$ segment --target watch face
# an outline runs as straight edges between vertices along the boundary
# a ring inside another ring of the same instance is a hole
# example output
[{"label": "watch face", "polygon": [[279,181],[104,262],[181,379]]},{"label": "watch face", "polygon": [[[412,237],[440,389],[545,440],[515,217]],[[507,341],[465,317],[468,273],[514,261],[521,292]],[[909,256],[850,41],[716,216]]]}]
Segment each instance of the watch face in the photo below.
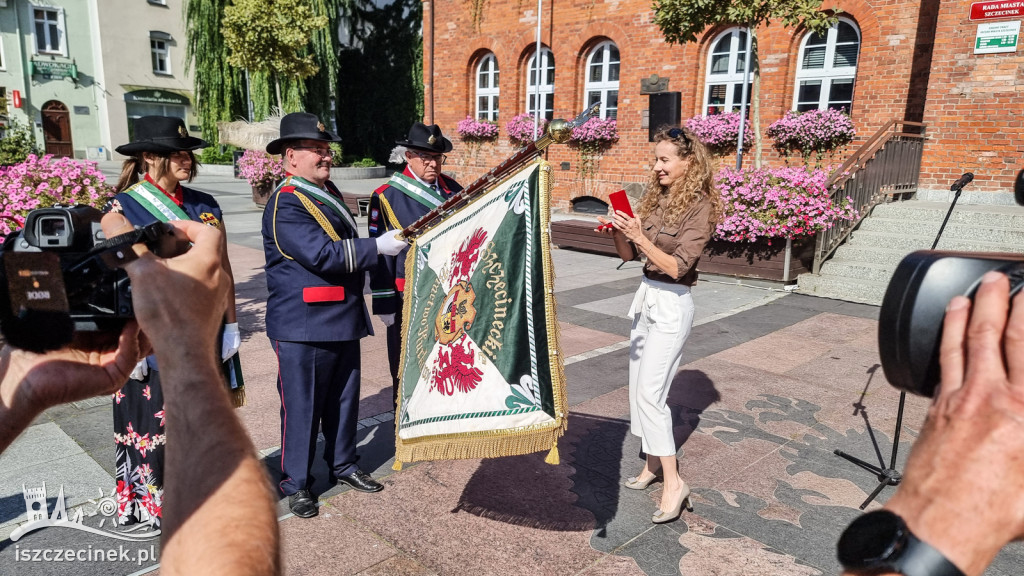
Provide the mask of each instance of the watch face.
[{"label": "watch face", "polygon": [[879,510],[861,516],[851,523],[842,534],[838,543],[838,559],[845,568],[869,568],[887,565],[906,544],[906,536],[903,522],[897,515],[885,510]]}]

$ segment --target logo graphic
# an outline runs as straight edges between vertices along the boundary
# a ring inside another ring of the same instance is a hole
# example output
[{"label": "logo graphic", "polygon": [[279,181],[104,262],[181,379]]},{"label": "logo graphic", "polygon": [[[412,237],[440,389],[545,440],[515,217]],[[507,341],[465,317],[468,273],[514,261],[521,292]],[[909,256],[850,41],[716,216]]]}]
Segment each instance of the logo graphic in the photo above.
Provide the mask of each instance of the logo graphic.
[{"label": "logo graphic", "polygon": [[[62,484],[50,515],[47,519],[47,492],[44,482],[41,487],[28,488],[23,485],[23,494],[28,522],[15,529],[10,536],[11,541],[16,541],[29,532],[48,527],[66,527],[120,540],[133,541],[144,541],[159,537],[161,531],[154,523],[154,518],[148,516],[143,508],[142,523],[119,531],[103,530],[109,516],[111,528],[117,525],[116,516],[118,508],[116,487],[106,497],[98,487],[99,498],[88,500],[95,507],[90,513],[83,512],[84,506],[76,510],[74,516],[69,519]],[[88,525],[84,521],[85,517],[92,518],[97,516],[102,516],[97,527]]]}]

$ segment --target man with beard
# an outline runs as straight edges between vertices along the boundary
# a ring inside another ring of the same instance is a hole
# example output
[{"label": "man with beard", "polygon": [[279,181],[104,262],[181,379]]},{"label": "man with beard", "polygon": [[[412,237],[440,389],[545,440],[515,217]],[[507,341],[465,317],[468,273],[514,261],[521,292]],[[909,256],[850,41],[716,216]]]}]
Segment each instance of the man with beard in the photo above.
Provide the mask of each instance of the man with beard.
[{"label": "man with beard", "polygon": [[324,457],[334,479],[364,492],[377,492],[384,488],[356,465],[356,434],[360,381],[360,339],[373,333],[363,297],[365,274],[377,267],[379,257],[396,255],[408,245],[394,233],[371,239],[358,239],[357,225],[336,188],[329,181],[332,153],[329,144],[340,140],[310,113],[293,113],[282,117],[280,137],[266,146],[267,153],[281,154],[287,175],[268,201],[262,223],[268,290],[266,328],[279,362],[278,387],[281,399],[281,492],[289,497],[289,507],[296,516],[307,518],[317,515],[316,501],[312,498],[310,472],[321,425],[325,439]]},{"label": "man with beard", "polygon": [[[405,148],[403,155],[407,165],[403,172],[394,174],[390,181],[373,192],[370,200],[368,220],[369,236],[375,237],[407,227],[462,189],[456,181],[440,172],[453,145],[436,124],[430,126],[417,122],[410,128],[407,139],[395,141],[401,147]],[[396,257],[382,257],[382,264],[371,277],[373,314],[377,314],[387,328],[388,357],[393,383],[393,400],[397,409],[401,347],[403,294],[405,281],[405,265],[408,249],[404,248]]]}]

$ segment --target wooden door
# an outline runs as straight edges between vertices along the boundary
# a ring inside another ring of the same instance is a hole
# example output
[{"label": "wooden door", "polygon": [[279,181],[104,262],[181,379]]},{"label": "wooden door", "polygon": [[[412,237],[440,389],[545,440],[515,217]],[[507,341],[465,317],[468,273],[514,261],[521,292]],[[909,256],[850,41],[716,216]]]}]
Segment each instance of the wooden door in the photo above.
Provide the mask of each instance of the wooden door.
[{"label": "wooden door", "polygon": [[56,156],[73,157],[73,150],[70,122],[70,117],[67,107],[59,101],[49,101],[42,107],[42,117],[45,146],[45,152]]}]

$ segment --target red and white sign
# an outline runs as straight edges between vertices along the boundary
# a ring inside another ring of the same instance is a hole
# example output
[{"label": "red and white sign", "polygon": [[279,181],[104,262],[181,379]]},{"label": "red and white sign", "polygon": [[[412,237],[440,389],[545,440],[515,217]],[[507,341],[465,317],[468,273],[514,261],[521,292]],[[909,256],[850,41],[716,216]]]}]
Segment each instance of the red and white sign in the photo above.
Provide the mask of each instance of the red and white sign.
[{"label": "red and white sign", "polygon": [[1007,18],[1018,18],[1024,16],[1024,0],[1001,0],[1003,1],[981,2],[976,2],[972,3],[970,13],[970,20],[983,20]]},{"label": "red and white sign", "polygon": [[21,94],[19,90],[12,90],[12,103],[15,108],[21,108],[22,104]]}]

